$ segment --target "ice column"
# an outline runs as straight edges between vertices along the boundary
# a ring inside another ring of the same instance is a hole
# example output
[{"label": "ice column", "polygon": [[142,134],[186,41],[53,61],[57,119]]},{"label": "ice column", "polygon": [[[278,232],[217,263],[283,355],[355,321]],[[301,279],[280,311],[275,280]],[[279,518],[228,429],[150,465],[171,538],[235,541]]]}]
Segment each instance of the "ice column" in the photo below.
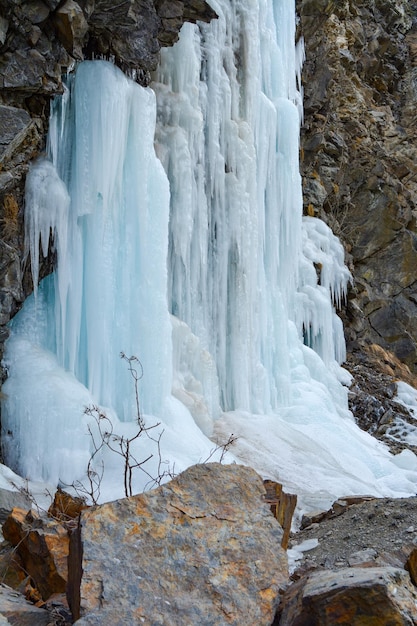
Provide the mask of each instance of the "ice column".
[{"label": "ice column", "polygon": [[144,413],[159,414],[171,389],[171,326],[166,301],[169,188],[167,179],[153,148],[155,120],[155,97],[152,91],[138,86],[110,63],[100,62],[81,63],[64,98],[56,100],[51,120],[50,149],[51,160],[44,159],[34,164],[28,176],[26,191],[26,228],[35,286],[37,282],[39,239],[46,254],[51,229],[58,255],[58,270],[39,286],[37,297],[28,299],[23,310],[13,322],[6,357],[10,377],[5,386],[7,396],[3,413],[3,426],[7,460],[27,476],[60,479],[77,476],[85,470],[90,442],[85,430],[84,407],[93,403],[108,406],[122,421],[136,418],[134,389],[124,362],[119,357],[121,350],[140,359],[144,374],[140,384],[141,407]]},{"label": "ice column", "polygon": [[[300,87],[300,64],[302,60],[302,42],[295,48],[295,8],[293,2],[237,0],[230,2],[212,2],[219,17],[208,26],[184,25],[179,42],[172,50],[163,50],[161,66],[154,83],[158,104],[157,150],[171,183],[169,267],[169,292],[172,313],[186,323],[200,339],[217,364],[221,405],[224,410],[242,409],[261,413],[275,410],[289,400],[290,372],[288,318],[296,324],[301,338],[305,327],[316,337],[310,343],[329,362],[343,355],[343,346],[335,349],[333,313],[329,290],[339,290],[337,282],[341,277],[346,287],[346,275],[333,273],[333,281],[325,281],[318,292],[313,259],[303,256],[302,201],[298,159],[299,133],[302,111]],[[324,266],[331,257],[329,253],[318,253]],[[342,328],[338,327],[337,344],[344,344]],[[338,266],[343,267],[343,257],[338,249]],[[315,229],[304,229],[306,240]],[[322,349],[317,335],[324,336]]]}]

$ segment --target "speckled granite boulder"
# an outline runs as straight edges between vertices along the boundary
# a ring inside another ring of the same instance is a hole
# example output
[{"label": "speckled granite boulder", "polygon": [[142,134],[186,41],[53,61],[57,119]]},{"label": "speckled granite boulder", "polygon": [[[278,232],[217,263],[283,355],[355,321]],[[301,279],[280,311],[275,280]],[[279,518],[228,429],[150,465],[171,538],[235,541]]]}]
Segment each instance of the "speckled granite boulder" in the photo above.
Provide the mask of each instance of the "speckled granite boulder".
[{"label": "speckled granite boulder", "polygon": [[80,625],[110,624],[114,626],[137,623],[177,626],[213,625],[266,626],[272,623],[279,600],[279,591],[287,581],[287,557],[281,546],[283,532],[264,501],[265,491],[260,477],[250,468],[237,465],[206,464],[191,467],[169,483],[150,492],[88,509],[82,512],[79,530],[72,542],[70,558],[70,601],[75,619],[81,616]]}]

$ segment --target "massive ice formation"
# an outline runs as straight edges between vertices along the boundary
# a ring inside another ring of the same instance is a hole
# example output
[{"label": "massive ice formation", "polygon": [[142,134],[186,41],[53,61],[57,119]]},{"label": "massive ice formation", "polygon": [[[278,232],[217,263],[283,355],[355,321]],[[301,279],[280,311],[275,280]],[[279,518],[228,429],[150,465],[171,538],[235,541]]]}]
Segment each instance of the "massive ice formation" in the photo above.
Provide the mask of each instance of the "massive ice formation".
[{"label": "massive ice formation", "polygon": [[[212,0],[219,18],[208,25],[184,25],[179,43],[165,51],[151,90],[139,87],[103,60],[80,64],[65,96],[55,102],[52,113],[48,160],[34,163],[27,181],[26,214],[27,242],[36,284],[39,238],[45,253],[51,229],[59,260],[56,272],[40,284],[13,322],[5,360],[9,374],[4,405],[3,440],[7,461],[27,477],[68,482],[82,478],[93,447],[84,406],[101,405],[112,421],[115,434],[127,437],[135,434],[135,395],[131,377],[119,352],[139,357],[144,373],[139,382],[140,409],[146,423],[162,433],[159,453],[147,435],[137,440],[132,449],[138,460],[154,454],[146,466],[148,473],[158,473],[159,461],[169,459],[177,471],[208,456],[213,445],[208,436],[239,436],[233,450],[236,460],[246,462],[300,494],[303,505],[326,505],[336,496],[349,492],[403,495],[413,493],[416,459],[410,453],[394,459],[382,445],[356,427],[347,408],[347,373],[339,366],[344,357],[343,328],[334,308],[342,300],[349,278],[340,244],[325,224],[314,218],[302,218],[302,197],[298,161],[298,139],[302,110],[300,84],[302,45],[295,46],[295,12],[293,0]],[[101,498],[116,497],[122,491],[122,460],[110,452],[102,454],[105,465]],[[136,471],[133,488],[142,489],[150,478]]]}]

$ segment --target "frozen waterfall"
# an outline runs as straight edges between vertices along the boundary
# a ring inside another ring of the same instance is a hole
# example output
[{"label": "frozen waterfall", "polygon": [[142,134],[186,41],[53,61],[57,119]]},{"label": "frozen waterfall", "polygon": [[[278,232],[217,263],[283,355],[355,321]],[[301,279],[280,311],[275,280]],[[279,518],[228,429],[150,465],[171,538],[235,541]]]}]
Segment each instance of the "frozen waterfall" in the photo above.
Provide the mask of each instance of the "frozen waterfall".
[{"label": "frozen waterfall", "polygon": [[[7,464],[30,479],[69,483],[83,478],[93,448],[88,430],[95,427],[83,408],[97,404],[113,423],[114,432],[127,438],[135,434],[135,390],[120,352],[138,357],[144,373],[138,383],[142,416],[148,427],[158,423],[153,440],[145,436],[135,442],[134,454],[140,459],[150,457],[145,470],[154,476],[161,460],[179,471],[210,456],[215,440],[226,440],[232,432],[238,438],[227,460],[246,463],[299,495],[301,508],[325,506],[347,492],[403,497],[414,493],[417,459],[411,452],[392,457],[384,446],[357,428],[347,407],[348,374],[340,366],[344,358],[343,328],[334,308],[343,299],[349,279],[340,244],[323,221],[302,217],[302,197],[298,161],[298,141],[302,110],[300,79],[302,45],[295,46],[295,9],[293,0],[210,0],[219,17],[210,24],[184,25],[179,42],[171,49],[163,49],[161,64],[150,90],[138,86],[107,61],[80,63],[64,95],[52,104],[48,157],[33,163],[26,184],[26,244],[36,285],[38,281],[39,243],[45,256],[52,230],[58,261],[56,273],[41,282],[12,323],[5,358],[9,378],[4,386],[2,437]],[[94,460],[105,465],[100,498],[109,499],[123,495],[122,460],[110,452],[100,451]],[[140,491],[149,481],[140,471],[134,473],[134,490]],[[160,458],[153,442],[160,432]]]}]

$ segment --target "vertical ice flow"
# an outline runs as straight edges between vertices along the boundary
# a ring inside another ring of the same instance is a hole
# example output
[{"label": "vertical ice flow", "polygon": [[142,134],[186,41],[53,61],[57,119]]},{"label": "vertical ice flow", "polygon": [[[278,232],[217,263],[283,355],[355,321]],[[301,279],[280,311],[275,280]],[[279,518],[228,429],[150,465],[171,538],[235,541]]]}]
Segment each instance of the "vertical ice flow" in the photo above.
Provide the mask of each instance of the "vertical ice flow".
[{"label": "vertical ice flow", "polygon": [[[80,65],[66,98],[55,100],[48,147],[53,161],[42,160],[34,163],[27,180],[26,203],[26,223],[35,285],[39,236],[45,255],[52,227],[59,263],[54,275],[41,283],[37,299],[29,298],[24,311],[14,321],[7,359],[10,372],[8,402],[5,408],[4,430],[13,441],[6,456],[25,473],[55,479],[79,475],[85,470],[89,443],[85,430],[84,407],[93,403],[108,406],[123,420],[134,420],[134,394],[125,363],[118,357],[121,351],[140,357],[144,375],[140,392],[142,409],[146,413],[160,414],[171,387],[171,328],[166,301],[169,186],[161,165],[154,153],[155,97],[153,91],[140,88],[108,62],[87,62]],[[14,371],[18,377],[25,370],[25,397],[19,398],[23,378],[13,378]],[[67,376],[71,410],[66,407],[68,399],[62,388]],[[78,430],[76,446],[68,432]],[[77,464],[77,447],[84,451]],[[67,459],[66,471],[58,457]],[[19,436],[15,425],[16,414],[19,418]],[[37,461],[31,462],[34,449]],[[26,366],[31,360],[33,369]]]},{"label": "vertical ice flow", "polygon": [[[171,183],[169,266],[169,297],[172,313],[189,325],[215,359],[218,373],[221,405],[224,410],[242,409],[261,413],[278,409],[289,397],[290,368],[287,332],[288,317],[296,323],[299,333],[327,362],[343,359],[343,331],[335,320],[332,298],[339,303],[350,276],[344,265],[342,248],[324,224],[303,227],[301,211],[301,185],[298,163],[298,137],[302,113],[300,87],[301,42],[294,49],[295,31],[294,7],[288,2],[246,2],[212,3],[220,18],[207,27],[184,25],[179,43],[171,50],[163,50],[160,68],[154,84],[158,100],[157,149]],[[321,285],[319,290],[313,262],[323,265]]]}]

